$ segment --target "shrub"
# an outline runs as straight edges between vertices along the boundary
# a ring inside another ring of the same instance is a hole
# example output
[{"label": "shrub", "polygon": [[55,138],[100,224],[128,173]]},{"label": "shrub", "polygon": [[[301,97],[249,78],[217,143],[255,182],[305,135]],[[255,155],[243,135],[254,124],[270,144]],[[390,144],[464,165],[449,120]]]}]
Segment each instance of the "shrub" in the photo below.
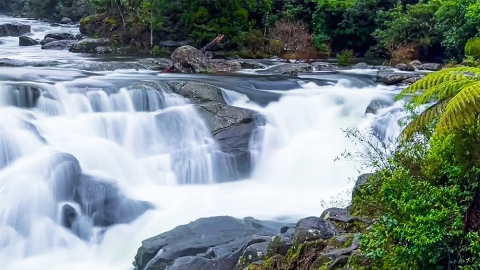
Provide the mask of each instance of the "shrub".
[{"label": "shrub", "polygon": [[388,53],[390,57],[390,59],[388,63],[390,65],[394,65],[402,63],[403,64],[407,64],[418,57],[418,47],[416,44],[412,43],[404,43],[400,44],[392,44],[387,47]]},{"label": "shrub", "polygon": [[338,58],[338,65],[341,66],[348,66],[352,64],[353,56],[353,51],[349,50],[346,50],[342,51]]},{"label": "shrub", "polygon": [[296,55],[302,52],[308,51],[312,52],[313,43],[311,35],[308,31],[306,27],[303,22],[285,19],[283,19],[276,22],[270,29],[268,33],[268,37],[275,42],[275,51],[280,51],[278,55],[282,55],[286,53],[292,53]]},{"label": "shrub", "polygon": [[466,56],[470,56],[477,60],[480,60],[480,38],[478,37],[468,40],[465,46],[465,54]]}]

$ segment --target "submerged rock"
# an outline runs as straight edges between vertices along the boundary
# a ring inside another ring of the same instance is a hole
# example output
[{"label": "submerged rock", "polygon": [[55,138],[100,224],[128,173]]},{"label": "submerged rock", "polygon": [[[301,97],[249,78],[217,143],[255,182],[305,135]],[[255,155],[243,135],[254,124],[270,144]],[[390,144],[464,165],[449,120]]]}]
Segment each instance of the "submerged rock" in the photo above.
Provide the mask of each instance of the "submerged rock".
[{"label": "submerged rock", "polygon": [[40,42],[41,45],[44,45],[51,42],[58,41],[58,40],[53,38],[47,37],[49,38],[45,38],[42,40]]},{"label": "submerged rock", "polygon": [[21,23],[15,22],[11,22],[13,23],[8,23],[0,24],[0,37],[7,36],[17,37],[30,33],[31,29],[30,25],[26,25]]},{"label": "submerged rock", "polygon": [[214,269],[221,270],[231,270],[235,268],[240,257],[249,246],[251,250],[259,249],[264,251],[265,243],[260,248],[253,245],[264,243],[270,238],[278,233],[284,224],[277,222],[268,222],[256,220],[252,218],[236,219],[232,217],[224,216],[219,217],[202,218],[188,224],[179,226],[170,231],[161,234],[151,238],[144,240],[135,257],[134,265],[136,270],[145,270],[149,269],[166,270]]}]

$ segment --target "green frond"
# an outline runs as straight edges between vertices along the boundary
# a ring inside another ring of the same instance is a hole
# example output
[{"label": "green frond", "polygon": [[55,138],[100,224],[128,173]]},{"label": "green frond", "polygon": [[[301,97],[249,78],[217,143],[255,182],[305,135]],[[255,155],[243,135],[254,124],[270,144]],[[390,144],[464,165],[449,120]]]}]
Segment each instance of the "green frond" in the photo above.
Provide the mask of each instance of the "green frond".
[{"label": "green frond", "polygon": [[451,130],[473,122],[477,113],[480,112],[480,80],[475,83],[471,83],[463,87],[458,94],[453,97],[448,104],[440,118],[436,128],[436,132],[447,132]]},{"label": "green frond", "polygon": [[411,121],[405,128],[402,132],[402,137],[409,139],[417,132],[426,127],[430,123],[439,117],[445,110],[451,99],[449,98],[444,100],[440,101],[426,109],[426,110]]},{"label": "green frond", "polygon": [[427,89],[438,86],[445,82],[450,82],[468,80],[480,80],[480,68],[468,67],[455,67],[445,69],[435,72],[429,74],[411,85],[403,90],[402,92],[397,95],[396,100],[400,99],[407,95],[415,94],[419,92],[425,91]]},{"label": "green frond", "polygon": [[454,97],[461,89],[469,84],[478,82],[477,80],[471,79],[465,79],[467,80],[450,81],[446,81],[427,89],[420,95],[414,97],[412,101],[414,105],[418,106],[419,105],[425,104],[432,101],[432,99],[439,101],[445,99]]}]

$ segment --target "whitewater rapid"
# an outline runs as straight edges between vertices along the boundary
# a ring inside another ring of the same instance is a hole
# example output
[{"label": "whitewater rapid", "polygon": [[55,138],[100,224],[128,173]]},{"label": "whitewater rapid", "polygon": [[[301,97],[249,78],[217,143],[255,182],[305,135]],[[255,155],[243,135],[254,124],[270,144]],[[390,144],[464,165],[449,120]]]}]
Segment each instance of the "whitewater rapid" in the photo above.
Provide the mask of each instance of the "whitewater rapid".
[{"label": "whitewater rapid", "polygon": [[[266,117],[267,124],[259,130],[257,138],[252,138],[251,147],[255,167],[251,178],[222,184],[215,183],[215,170],[210,167],[216,147],[212,140],[204,140],[207,131],[196,112],[179,96],[157,98],[157,107],[164,100],[162,113],[174,110],[176,115],[184,116],[177,120],[186,125],[168,136],[162,136],[153,129],[155,112],[139,112],[134,109],[143,104],[134,94],[123,89],[116,94],[108,96],[101,90],[94,92],[96,97],[69,93],[58,83],[54,88],[61,103],[40,99],[35,109],[29,110],[7,106],[0,108],[0,126],[20,142],[18,159],[0,172],[0,194],[10,194],[11,198],[0,197],[0,224],[15,203],[33,208],[30,213],[13,213],[28,219],[30,232],[27,237],[0,231],[0,235],[10,235],[11,245],[0,251],[0,261],[5,262],[2,267],[7,270],[49,269],[102,269],[123,270],[132,269],[131,262],[142,240],[202,217],[228,215],[240,218],[250,216],[260,219],[283,219],[295,222],[302,217],[320,214],[326,205],[321,203],[335,197],[346,204],[349,198],[344,194],[354,186],[353,180],[358,174],[354,165],[345,161],[333,161],[346,149],[351,149],[351,143],[340,129],[351,127],[367,128],[377,119],[388,118],[383,127],[395,136],[397,127],[394,113],[399,104],[383,110],[381,115],[365,114],[366,108],[374,98],[392,98],[392,88],[380,86],[357,88],[342,80],[335,85],[324,86],[308,83],[295,90],[283,91],[280,100],[263,107],[252,102],[244,95],[225,89],[223,93],[227,102],[235,106],[256,110]],[[130,223],[111,226],[102,237],[84,241],[42,214],[46,211],[54,212],[54,203],[48,200],[49,192],[38,175],[41,170],[35,167],[38,160],[49,155],[53,151],[67,152],[75,156],[84,170],[116,179],[127,196],[153,203],[155,207]],[[171,137],[182,137],[175,141],[190,149],[189,153],[200,165],[191,179],[181,180],[173,168],[171,156],[175,149],[165,150]],[[30,119],[49,143],[46,147],[20,126],[18,120]],[[202,185],[194,182],[202,178]],[[17,175],[14,180],[8,175]]]}]

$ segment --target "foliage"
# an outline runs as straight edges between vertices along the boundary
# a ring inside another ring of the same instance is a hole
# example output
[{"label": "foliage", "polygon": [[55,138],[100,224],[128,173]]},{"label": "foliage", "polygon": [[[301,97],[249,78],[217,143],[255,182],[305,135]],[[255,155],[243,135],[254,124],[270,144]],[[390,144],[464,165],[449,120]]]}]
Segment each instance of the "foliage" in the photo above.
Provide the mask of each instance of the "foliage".
[{"label": "foliage", "polygon": [[346,50],[342,51],[338,58],[338,65],[341,66],[347,66],[352,64],[353,55],[353,51],[351,50]]},{"label": "foliage", "polygon": [[468,40],[465,46],[465,54],[466,56],[470,56],[477,60],[480,60],[480,38],[473,38],[469,40]]},{"label": "foliage", "polygon": [[412,101],[414,106],[424,105],[433,102],[425,111],[415,118],[405,129],[402,133],[408,138],[431,122],[436,121],[436,132],[443,133],[459,128],[468,123],[472,123],[480,111],[480,104],[478,100],[480,93],[480,68],[464,67],[457,67],[442,70],[428,75],[403,90],[397,97],[398,100],[408,94],[416,94]]},{"label": "foliage", "polygon": [[391,44],[388,48],[388,50],[390,57],[389,65],[395,65],[400,63],[407,64],[411,62],[412,60],[416,59],[418,55],[417,46],[416,44]]},{"label": "foliage", "polygon": [[273,44],[277,44],[281,46],[280,55],[281,55],[287,52],[293,53],[297,57],[301,54],[308,55],[306,54],[311,54],[312,42],[311,36],[303,22],[283,19],[276,22],[270,29],[268,33],[268,37],[273,41]]},{"label": "foliage", "polygon": [[393,152],[387,152],[380,146],[385,145],[374,137],[362,137],[359,131],[346,133],[353,141],[362,146],[357,153],[346,155],[346,157],[361,156],[367,164],[372,164],[376,171],[354,196],[351,210],[355,214],[375,220],[374,224],[364,232],[360,244],[361,251],[369,258],[370,264],[366,269],[478,269],[480,265],[478,258],[479,239],[480,235],[477,230],[466,230],[465,213],[471,206],[478,186],[480,174],[480,148],[474,147],[480,143],[480,122],[478,121],[457,130],[453,133],[428,135],[411,140],[400,140],[390,145],[395,147]]}]

